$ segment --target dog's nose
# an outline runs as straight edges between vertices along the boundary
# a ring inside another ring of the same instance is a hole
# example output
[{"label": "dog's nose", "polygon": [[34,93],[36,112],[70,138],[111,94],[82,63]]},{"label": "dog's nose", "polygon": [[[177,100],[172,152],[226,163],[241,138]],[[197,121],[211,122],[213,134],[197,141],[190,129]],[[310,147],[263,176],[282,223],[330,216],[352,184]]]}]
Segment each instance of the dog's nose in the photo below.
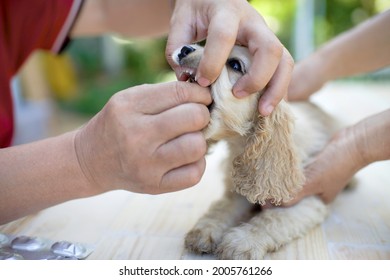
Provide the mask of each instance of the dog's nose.
[{"label": "dog's nose", "polygon": [[195,51],[195,48],[194,48],[190,46],[184,46],[181,50],[179,54],[178,55],[179,60],[181,60],[186,57],[191,53]]}]

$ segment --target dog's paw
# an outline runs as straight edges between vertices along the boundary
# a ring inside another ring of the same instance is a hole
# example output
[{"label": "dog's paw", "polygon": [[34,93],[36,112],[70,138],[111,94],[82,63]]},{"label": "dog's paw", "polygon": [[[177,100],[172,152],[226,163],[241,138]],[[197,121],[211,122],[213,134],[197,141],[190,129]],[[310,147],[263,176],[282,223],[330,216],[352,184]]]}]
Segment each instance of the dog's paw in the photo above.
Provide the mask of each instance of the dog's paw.
[{"label": "dog's paw", "polygon": [[195,228],[189,232],[186,236],[185,241],[185,245],[186,249],[192,252],[200,254],[209,254],[214,253],[218,245],[221,241],[223,232],[213,227],[206,227],[204,228]]},{"label": "dog's paw", "polygon": [[240,226],[232,229],[224,235],[222,242],[219,245],[216,251],[216,253],[219,259],[232,260],[256,260],[263,259],[267,251],[264,245],[258,242],[259,238],[253,233],[247,230],[247,227]]}]

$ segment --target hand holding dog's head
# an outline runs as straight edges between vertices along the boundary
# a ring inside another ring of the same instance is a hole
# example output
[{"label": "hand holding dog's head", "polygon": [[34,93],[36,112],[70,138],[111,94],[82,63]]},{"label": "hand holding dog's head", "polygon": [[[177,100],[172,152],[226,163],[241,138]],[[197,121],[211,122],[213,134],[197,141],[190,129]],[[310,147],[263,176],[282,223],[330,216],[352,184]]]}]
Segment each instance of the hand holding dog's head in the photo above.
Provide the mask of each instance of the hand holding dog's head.
[{"label": "hand holding dog's head", "polygon": [[[246,47],[235,46],[232,51],[219,77],[210,87],[213,102],[209,107],[211,118],[210,123],[207,128],[203,131],[206,139],[216,141],[236,136],[245,136],[253,124],[253,116],[257,114],[257,104],[260,93],[253,94],[245,98],[239,99],[234,96],[232,92],[233,87],[237,81],[243,76],[251,65],[251,57]],[[186,81],[195,82],[195,75],[199,64],[203,54],[203,47],[196,45],[189,45],[176,50],[173,56],[174,60],[180,67],[179,80]]]},{"label": "hand holding dog's head", "polygon": [[[277,204],[290,200],[303,184],[304,177],[292,135],[293,125],[293,119],[288,107],[284,102],[280,103],[270,116],[262,117],[257,110],[257,105],[262,92],[254,93],[247,97],[238,99],[233,94],[232,89],[237,80],[244,75],[251,64],[252,59],[247,49],[236,45],[232,51],[218,79],[210,86],[213,102],[209,107],[211,117],[209,125],[203,131],[206,139],[213,141],[225,139],[233,144],[244,143],[244,147],[238,147],[242,151],[233,161],[233,177],[235,191],[245,196],[250,202],[264,204],[268,199]],[[195,44],[178,49],[174,54],[174,59],[181,68],[180,80],[195,81],[195,74],[203,53],[203,48]]]}]

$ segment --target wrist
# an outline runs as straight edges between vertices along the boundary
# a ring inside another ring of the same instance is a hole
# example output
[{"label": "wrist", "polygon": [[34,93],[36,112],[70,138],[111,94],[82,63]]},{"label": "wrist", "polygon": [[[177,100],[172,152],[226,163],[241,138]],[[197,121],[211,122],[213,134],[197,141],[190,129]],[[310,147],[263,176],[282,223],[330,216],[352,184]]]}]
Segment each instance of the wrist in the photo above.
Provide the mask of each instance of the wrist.
[{"label": "wrist", "polygon": [[355,135],[357,146],[360,152],[364,166],[374,162],[379,161],[386,160],[390,159],[390,133],[387,132],[390,131],[390,109],[385,111],[369,117],[363,120],[352,127]]},{"label": "wrist", "polygon": [[101,189],[99,185],[94,178],[92,170],[88,161],[90,158],[85,150],[89,148],[83,147],[83,143],[86,142],[84,135],[83,127],[73,132],[72,140],[73,144],[73,149],[74,157],[76,161],[77,165],[77,174],[79,175],[80,181],[86,193],[88,193],[88,196],[99,194],[105,192]]},{"label": "wrist", "polygon": [[344,139],[344,149],[350,153],[351,157],[351,166],[354,172],[356,172],[359,170],[375,161],[376,161],[375,156],[374,150],[370,142],[367,138],[367,128],[364,122],[362,122],[343,129],[340,134]]},{"label": "wrist", "polygon": [[371,160],[362,152],[364,151],[362,138],[363,138],[361,134],[355,125],[353,126],[344,128],[337,132],[331,141],[336,144],[337,149],[345,155],[343,157],[348,159],[344,167],[348,174],[354,174],[361,169],[369,164]]},{"label": "wrist", "polygon": [[105,191],[99,191],[98,185],[95,181],[87,162],[87,158],[84,151],[82,145],[83,139],[82,133],[82,129],[79,129],[72,132],[72,138],[73,152],[76,164],[77,171],[75,171],[79,179],[79,184],[82,188],[85,196],[90,196],[99,194]]}]

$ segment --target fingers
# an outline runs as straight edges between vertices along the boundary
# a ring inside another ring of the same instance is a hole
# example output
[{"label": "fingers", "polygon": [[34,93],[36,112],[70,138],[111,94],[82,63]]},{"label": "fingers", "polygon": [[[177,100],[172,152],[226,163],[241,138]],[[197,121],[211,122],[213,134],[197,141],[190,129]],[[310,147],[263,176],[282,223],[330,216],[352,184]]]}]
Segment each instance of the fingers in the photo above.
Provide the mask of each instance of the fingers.
[{"label": "fingers", "polygon": [[158,140],[164,143],[181,135],[188,133],[202,130],[209,123],[210,119],[210,114],[206,106],[192,103],[188,103],[173,108],[163,112],[163,113],[153,116],[153,124],[151,128],[154,132],[154,137]]},{"label": "fingers", "polygon": [[203,55],[198,68],[196,80],[201,86],[206,87],[208,86],[217,79],[221,72],[235,43],[239,25],[239,19],[235,16],[229,13],[221,13],[215,15],[212,19],[209,26],[207,43],[206,41]]},{"label": "fingers", "polygon": [[248,47],[253,59],[250,69],[234,86],[233,91],[236,97],[243,97],[262,90],[268,85],[259,104],[259,110],[262,115],[268,116],[283,97],[287,95],[287,89],[291,77],[292,65],[292,58],[277,38],[265,23],[261,15],[255,11],[251,5],[245,1],[232,1],[228,3],[224,1],[215,1],[205,2],[203,6],[195,1],[182,1],[177,3],[171,21],[171,28],[167,44],[166,55],[169,63],[174,68],[171,55],[178,48],[186,44],[190,44],[207,37],[204,53],[197,71],[196,77],[199,84],[204,87],[208,86],[217,79],[228,57],[231,50],[236,43]]},{"label": "fingers", "polygon": [[[120,188],[142,193],[160,193],[177,190],[193,185],[199,180],[204,170],[204,157],[206,153],[206,142],[200,130],[208,124],[210,116],[208,109],[204,104],[211,103],[211,98],[208,90],[199,86],[181,82],[172,82],[172,83],[153,85],[144,85],[128,89],[114,95],[100,113],[85,126],[80,134],[87,138],[83,141],[86,153],[85,160],[86,172],[101,189]],[[165,174],[173,174],[167,176],[166,185],[162,188],[162,179]],[[94,153],[97,149],[100,153]],[[180,174],[183,178],[179,178]]]},{"label": "fingers", "polygon": [[270,81],[267,85],[265,90],[260,99],[259,104],[259,110],[260,114],[264,116],[268,116],[273,110],[278,103],[285,97],[287,98],[288,87],[293,70],[294,66],[294,62],[293,59],[286,49],[284,48],[282,57],[278,66]]},{"label": "fingers", "polygon": [[279,41],[271,31],[266,28],[263,28],[262,34],[258,34],[250,30],[254,27],[249,27],[245,35],[240,35],[246,37],[250,36],[251,40],[247,43],[249,51],[252,55],[252,62],[248,72],[236,83],[233,89],[234,94],[238,97],[244,97],[252,93],[257,92],[263,89],[271,79],[278,66],[283,53],[283,47]]},{"label": "fingers", "polygon": [[[202,88],[197,85],[192,85],[188,83],[179,82],[175,82],[175,89],[174,93],[170,90],[162,96],[159,92],[152,93],[144,92],[142,102],[148,106],[149,114],[145,116],[148,125],[148,141],[154,145],[154,151],[152,155],[153,161],[151,162],[161,170],[163,174],[168,173],[168,183],[161,188],[153,191],[169,192],[193,185],[199,180],[204,171],[204,167],[201,163],[204,159],[207,149],[206,142],[203,135],[200,131],[209,123],[210,118],[210,114],[206,106],[202,104],[211,102],[210,94],[207,89]],[[182,178],[180,176],[185,173],[190,173]],[[148,103],[155,104],[149,107]],[[199,89],[203,94],[199,94]]]},{"label": "fingers", "polygon": [[[191,3],[185,3],[181,5],[177,5],[171,20],[171,28],[169,33],[166,51],[166,57],[172,68],[177,67],[172,58],[172,54],[176,49],[188,44],[200,41],[207,38],[203,57],[199,65],[196,80],[201,86],[206,87],[216,80],[225,64],[229,54],[236,41],[237,34],[242,15],[241,10],[242,7],[234,3],[227,5],[221,1],[210,4],[206,4],[207,8],[195,3],[195,7],[191,7]],[[197,16],[195,12],[202,13],[202,16]],[[245,4],[246,10],[250,4]]]},{"label": "fingers", "polygon": [[198,161],[204,157],[207,151],[207,147],[206,142],[201,132],[198,132],[185,134],[162,145],[158,148],[154,154],[157,161],[159,161],[166,166],[167,170],[170,170],[193,163]]},{"label": "fingers", "polygon": [[[177,133],[181,134],[181,135],[163,144],[157,148],[153,154],[153,164],[160,167],[160,169],[164,174],[161,179],[160,187],[157,190],[158,193],[163,193],[180,190],[197,184],[201,178],[205,169],[205,157],[207,150],[206,142],[202,133],[200,132],[193,132],[182,135],[183,132],[179,129],[177,129]],[[170,127],[177,127],[180,125],[174,124]],[[184,120],[182,124],[186,124]],[[168,135],[164,135],[165,138]]]},{"label": "fingers", "polygon": [[[158,114],[182,104],[191,103],[196,103],[208,105],[212,102],[210,92],[208,88],[203,88],[196,84],[181,82],[172,82],[168,83],[149,85],[144,85],[131,88],[122,92],[125,95],[132,95],[133,99],[130,101],[132,102],[131,106],[135,108],[136,111],[145,114],[153,115]],[[128,102],[128,96],[124,96],[123,102]]]},{"label": "fingers", "polygon": [[178,24],[172,26],[171,31],[169,34],[166,47],[165,54],[167,61],[172,68],[174,69],[179,66],[173,61],[172,55],[174,51],[188,44],[192,44],[193,40],[191,34],[192,34],[192,30],[190,28],[182,27]]},{"label": "fingers", "polygon": [[204,157],[196,162],[186,165],[176,169],[171,170],[164,175],[161,181],[160,189],[164,192],[171,192],[187,188],[196,185],[201,179],[206,167],[206,162]]},{"label": "fingers", "polygon": [[193,13],[192,9],[188,7],[184,7],[184,8],[180,5],[176,5],[175,10],[172,16],[171,21],[170,31],[168,37],[166,48],[166,58],[171,67],[174,68],[178,66],[173,62],[172,55],[175,50],[187,44],[192,44],[192,43],[202,39],[206,36],[206,31],[203,32],[192,24]]},{"label": "fingers", "polygon": [[233,91],[236,97],[245,97],[252,93],[258,92],[266,88],[260,101],[259,106],[259,112],[264,116],[268,116],[283,97],[287,95],[287,91],[293,68],[293,60],[291,56],[272,32],[265,26],[260,30],[253,30],[253,26],[251,25],[246,28],[245,33],[241,34],[241,40],[246,41],[248,37],[248,48],[252,56],[252,63],[247,74],[244,75],[234,86]]}]

